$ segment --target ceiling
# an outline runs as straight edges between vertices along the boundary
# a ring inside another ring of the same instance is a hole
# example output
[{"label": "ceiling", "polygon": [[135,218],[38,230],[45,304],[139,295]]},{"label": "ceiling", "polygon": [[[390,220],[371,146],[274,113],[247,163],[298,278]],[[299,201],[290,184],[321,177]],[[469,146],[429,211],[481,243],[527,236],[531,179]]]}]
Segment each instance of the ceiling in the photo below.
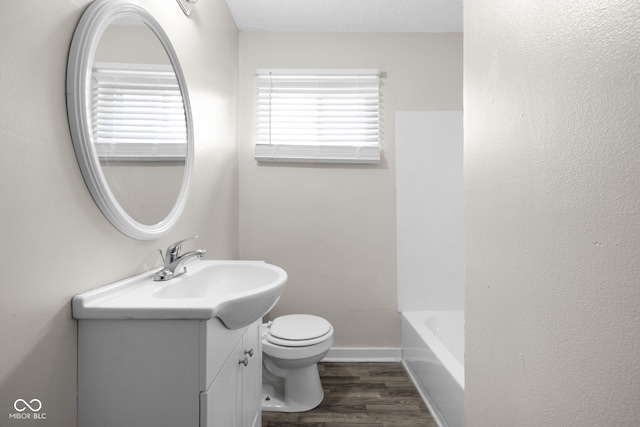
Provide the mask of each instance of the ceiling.
[{"label": "ceiling", "polygon": [[242,31],[291,32],[462,32],[462,0],[226,0],[238,27]]}]

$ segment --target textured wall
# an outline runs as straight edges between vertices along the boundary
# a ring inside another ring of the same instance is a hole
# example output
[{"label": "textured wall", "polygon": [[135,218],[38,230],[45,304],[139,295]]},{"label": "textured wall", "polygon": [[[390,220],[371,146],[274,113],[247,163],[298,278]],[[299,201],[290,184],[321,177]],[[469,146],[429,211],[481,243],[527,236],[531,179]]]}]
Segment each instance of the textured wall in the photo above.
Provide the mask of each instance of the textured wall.
[{"label": "textured wall", "polygon": [[183,218],[172,232],[160,241],[140,242],[125,237],[106,220],[95,205],[83,181],[72,147],[66,113],[65,81],[67,57],[74,29],[89,1],[53,0],[44,2],[0,2],[0,56],[3,64],[0,77],[0,175],[2,202],[0,209],[0,232],[3,248],[0,282],[0,425],[33,425],[28,421],[13,421],[8,419],[16,399],[41,399],[47,419],[33,424],[60,427],[76,426],[76,323],[71,318],[70,301],[73,295],[158,266],[159,258],[156,250],[179,238],[198,233],[202,236],[197,245],[208,249],[212,258],[237,257],[237,164],[235,134],[238,46],[238,32],[223,0],[200,2],[191,19],[185,17],[174,0],[140,0],[164,26],[182,62],[190,92],[194,118],[196,153],[194,184]]},{"label": "textured wall", "polygon": [[[284,267],[290,278],[282,298],[271,314],[278,315],[300,312],[324,316],[335,326],[336,347],[400,347],[400,323],[396,302],[395,149],[395,112],[403,110],[461,110],[462,34],[331,34],[241,33],[240,87],[239,146],[240,183],[240,253],[243,258],[267,260]],[[377,68],[387,74],[382,80],[382,131],[383,161],[375,166],[292,164],[257,164],[253,158],[253,131],[255,96],[254,73],[256,68],[324,68]]]},{"label": "textured wall", "polygon": [[640,426],[638,407],[640,392],[640,285],[638,263],[640,256],[640,35],[640,10],[635,0],[603,2],[525,2],[479,0],[466,2],[464,46],[466,261],[466,417],[468,426]]}]

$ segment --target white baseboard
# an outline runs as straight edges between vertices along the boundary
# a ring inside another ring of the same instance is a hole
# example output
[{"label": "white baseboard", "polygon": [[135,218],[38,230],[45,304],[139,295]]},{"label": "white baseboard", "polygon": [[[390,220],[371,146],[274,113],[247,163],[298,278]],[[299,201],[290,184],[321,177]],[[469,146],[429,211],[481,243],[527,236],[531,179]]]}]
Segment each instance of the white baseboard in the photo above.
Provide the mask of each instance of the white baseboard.
[{"label": "white baseboard", "polygon": [[400,362],[402,359],[402,353],[401,348],[391,348],[369,347],[362,348],[350,347],[346,348],[332,347],[323,360],[325,362]]}]

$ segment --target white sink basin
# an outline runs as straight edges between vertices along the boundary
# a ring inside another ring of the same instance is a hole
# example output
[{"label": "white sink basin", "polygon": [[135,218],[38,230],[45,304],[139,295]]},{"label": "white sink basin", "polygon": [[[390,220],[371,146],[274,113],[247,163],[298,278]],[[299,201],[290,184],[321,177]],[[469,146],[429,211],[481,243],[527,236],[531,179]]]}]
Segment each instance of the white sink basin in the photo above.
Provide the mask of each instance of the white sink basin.
[{"label": "white sink basin", "polygon": [[236,329],[249,325],[269,312],[279,299],[287,277],[286,272],[279,267],[259,261],[212,261],[194,260],[187,264],[187,273],[165,282],[152,281],[154,270],[75,296],[72,301],[73,317],[77,319],[208,319],[217,317],[230,329]]}]

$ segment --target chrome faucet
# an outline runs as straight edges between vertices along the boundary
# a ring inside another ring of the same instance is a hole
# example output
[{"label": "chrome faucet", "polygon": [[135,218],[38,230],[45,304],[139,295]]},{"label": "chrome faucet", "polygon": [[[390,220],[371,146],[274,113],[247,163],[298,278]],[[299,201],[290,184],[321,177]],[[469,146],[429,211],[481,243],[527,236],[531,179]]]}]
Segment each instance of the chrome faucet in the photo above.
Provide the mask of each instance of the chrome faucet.
[{"label": "chrome faucet", "polygon": [[185,261],[194,257],[198,257],[199,258],[206,254],[206,250],[200,249],[187,252],[183,254],[180,253],[182,244],[187,241],[198,238],[197,235],[176,242],[168,246],[164,257],[160,248],[159,251],[164,263],[163,269],[154,274],[154,281],[166,281],[186,273],[186,267],[183,265]]}]

